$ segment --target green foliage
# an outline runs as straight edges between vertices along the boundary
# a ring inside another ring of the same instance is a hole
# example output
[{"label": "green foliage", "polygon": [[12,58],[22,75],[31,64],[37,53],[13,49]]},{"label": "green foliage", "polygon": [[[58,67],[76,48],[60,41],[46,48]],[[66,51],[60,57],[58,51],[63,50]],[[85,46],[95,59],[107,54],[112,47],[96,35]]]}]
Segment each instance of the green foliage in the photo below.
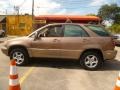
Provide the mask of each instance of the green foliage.
[{"label": "green foliage", "polygon": [[101,6],[101,7],[98,12],[98,16],[102,18],[102,20],[113,20],[114,22],[114,23],[111,27],[107,28],[111,31],[110,32],[117,34],[115,33],[120,33],[120,8],[117,4],[113,4],[109,5],[108,4]]},{"label": "green foliage", "polygon": [[119,24],[120,24],[120,14],[116,14],[115,18],[114,19],[114,23]]},{"label": "green foliage", "polygon": [[116,17],[120,12],[120,8],[117,4],[113,4],[109,5],[107,4],[102,6],[101,7],[98,12],[98,16],[102,18],[104,20],[108,20],[112,19],[113,20],[117,20],[115,19]]},{"label": "green foliage", "polygon": [[114,24],[110,27],[109,28],[110,32],[117,34],[120,33],[120,24]]},{"label": "green foliage", "polygon": [[87,14],[86,16],[98,16],[95,14],[89,13],[91,14]]}]

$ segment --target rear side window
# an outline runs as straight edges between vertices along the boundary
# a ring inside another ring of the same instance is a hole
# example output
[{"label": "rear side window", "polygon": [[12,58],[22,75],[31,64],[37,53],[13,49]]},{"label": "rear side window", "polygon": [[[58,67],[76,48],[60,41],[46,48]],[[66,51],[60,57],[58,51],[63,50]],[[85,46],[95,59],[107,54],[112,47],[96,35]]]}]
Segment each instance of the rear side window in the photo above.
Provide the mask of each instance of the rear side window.
[{"label": "rear side window", "polygon": [[97,34],[101,36],[110,36],[110,34],[106,31],[104,27],[100,26],[90,25],[86,25],[87,29],[88,28]]},{"label": "rear side window", "polygon": [[65,25],[64,33],[64,37],[87,37],[88,35],[80,26],[74,25]]}]

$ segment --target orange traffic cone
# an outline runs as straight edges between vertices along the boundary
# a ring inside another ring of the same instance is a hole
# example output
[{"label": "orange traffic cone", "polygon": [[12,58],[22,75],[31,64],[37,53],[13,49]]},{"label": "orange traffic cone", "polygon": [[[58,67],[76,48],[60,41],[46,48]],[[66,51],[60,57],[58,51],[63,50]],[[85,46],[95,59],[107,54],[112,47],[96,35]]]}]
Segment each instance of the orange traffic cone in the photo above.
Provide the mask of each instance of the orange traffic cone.
[{"label": "orange traffic cone", "polygon": [[116,83],[114,90],[120,90],[120,72],[117,80]]},{"label": "orange traffic cone", "polygon": [[20,84],[19,84],[17,71],[16,62],[15,60],[11,60],[10,65],[10,73],[9,86],[9,90],[22,90],[20,88]]}]

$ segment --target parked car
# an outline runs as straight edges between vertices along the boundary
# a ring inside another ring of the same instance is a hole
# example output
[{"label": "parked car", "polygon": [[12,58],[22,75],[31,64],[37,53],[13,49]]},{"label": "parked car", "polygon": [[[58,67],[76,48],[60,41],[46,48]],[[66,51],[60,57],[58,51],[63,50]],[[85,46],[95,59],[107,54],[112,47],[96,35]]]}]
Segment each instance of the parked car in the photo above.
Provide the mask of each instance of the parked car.
[{"label": "parked car", "polygon": [[5,31],[4,30],[0,30],[0,37],[5,37]]},{"label": "parked car", "polygon": [[91,70],[95,70],[99,68],[100,68],[104,61],[105,60],[112,60],[115,58],[117,51],[113,49],[115,48],[114,42],[111,36],[105,29],[105,28],[99,25],[85,24],[64,23],[58,23],[56,24],[50,24],[42,27],[35,31],[31,34],[25,37],[23,37],[11,40],[4,42],[4,47],[2,47],[2,51],[12,59],[16,59],[17,66],[18,65],[24,65],[28,63],[29,62],[29,58],[34,57],[43,57],[56,58],[60,58],[69,59],[78,60],[81,66],[86,69]]},{"label": "parked car", "polygon": [[116,46],[120,46],[120,34],[117,34],[113,35],[113,36]]}]

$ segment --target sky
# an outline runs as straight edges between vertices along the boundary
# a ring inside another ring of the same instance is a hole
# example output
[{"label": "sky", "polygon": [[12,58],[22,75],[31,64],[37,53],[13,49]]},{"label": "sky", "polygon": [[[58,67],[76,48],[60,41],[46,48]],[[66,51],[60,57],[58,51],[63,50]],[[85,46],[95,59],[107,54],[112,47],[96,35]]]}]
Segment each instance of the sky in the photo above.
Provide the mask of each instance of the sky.
[{"label": "sky", "polygon": [[[81,15],[92,14],[90,13],[95,14],[97,14],[98,11],[101,6],[101,5],[108,4],[117,3],[120,7],[120,0],[34,0],[34,15],[62,15]],[[10,14],[14,14],[16,13],[14,7],[16,7],[16,6],[20,8],[19,11],[20,14],[26,14],[24,13],[32,14],[32,0],[0,0],[0,15]]]}]

